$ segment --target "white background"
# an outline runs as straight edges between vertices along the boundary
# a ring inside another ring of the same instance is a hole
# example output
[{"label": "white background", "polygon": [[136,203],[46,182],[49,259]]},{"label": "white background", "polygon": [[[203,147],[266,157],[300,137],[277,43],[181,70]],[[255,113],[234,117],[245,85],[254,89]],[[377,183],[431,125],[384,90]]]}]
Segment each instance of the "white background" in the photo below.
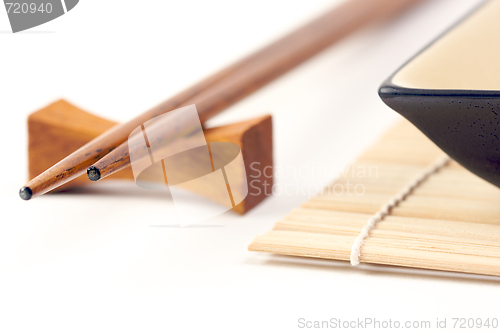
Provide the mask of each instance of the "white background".
[{"label": "white background", "polygon": [[[204,77],[283,34],[339,2],[319,1],[97,1],[83,0],[65,16],[25,32],[12,35],[5,11],[0,8],[0,97],[2,154],[0,188],[0,331],[289,331],[298,329],[298,319],[317,320],[373,317],[382,320],[432,320],[447,318],[450,327],[452,317],[500,318],[498,279],[460,274],[369,266],[355,269],[344,263],[260,254],[246,251],[254,236],[270,229],[275,222],[308,198],[305,194],[273,196],[243,217],[227,212],[204,225],[178,229],[172,202],[127,183],[101,184],[67,194],[47,195],[26,203],[16,194],[27,179],[27,146],[26,115],[62,97],[95,114],[119,121],[127,120]],[[275,159],[276,167],[314,167],[327,165],[333,175],[310,178],[277,177],[277,185],[324,184],[367,147],[399,117],[377,98],[378,85],[408,58],[479,2],[468,0],[438,0],[425,3],[388,24],[376,26],[349,37],[210,121],[210,125],[225,124],[268,113],[273,114]]]}]

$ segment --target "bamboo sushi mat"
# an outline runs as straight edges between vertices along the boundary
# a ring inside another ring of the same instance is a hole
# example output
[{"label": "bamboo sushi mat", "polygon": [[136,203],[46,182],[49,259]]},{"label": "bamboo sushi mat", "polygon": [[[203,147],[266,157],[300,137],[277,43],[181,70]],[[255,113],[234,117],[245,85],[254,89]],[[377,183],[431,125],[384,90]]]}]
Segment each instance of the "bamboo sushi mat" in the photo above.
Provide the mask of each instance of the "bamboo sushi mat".
[{"label": "bamboo sushi mat", "polygon": [[[423,181],[403,200],[392,209],[370,232],[360,250],[359,262],[500,276],[500,189],[474,175],[452,160]],[[275,224],[272,230],[255,238],[248,248],[252,251],[297,256],[349,261],[353,244],[367,220],[380,210],[382,206],[392,199],[417,176],[442,156],[443,152],[411,124],[405,120],[390,130],[352,165],[352,171],[344,173],[321,193],[303,204]],[[358,195],[352,192],[356,184],[363,184],[364,194],[358,185]],[[366,174],[370,168],[372,173],[360,178],[358,170],[365,170]],[[347,180],[351,185],[350,196],[346,190]]]}]

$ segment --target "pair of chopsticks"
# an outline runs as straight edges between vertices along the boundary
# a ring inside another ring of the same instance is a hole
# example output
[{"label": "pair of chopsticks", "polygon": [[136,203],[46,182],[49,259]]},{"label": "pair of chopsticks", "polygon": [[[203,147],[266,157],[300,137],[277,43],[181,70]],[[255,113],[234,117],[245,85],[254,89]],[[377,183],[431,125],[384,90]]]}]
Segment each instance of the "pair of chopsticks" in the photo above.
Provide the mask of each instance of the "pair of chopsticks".
[{"label": "pair of chopsticks", "polygon": [[149,120],[164,113],[186,105],[195,104],[202,123],[318,53],[335,42],[369,23],[396,15],[420,0],[350,0],[279,40],[206,79],[124,124],[118,125],[88,143],[50,168],[27,183],[19,192],[21,198],[27,200],[40,196],[72,180],[86,172],[91,180],[96,181],[112,174],[130,165],[127,141],[129,134],[137,127]]}]

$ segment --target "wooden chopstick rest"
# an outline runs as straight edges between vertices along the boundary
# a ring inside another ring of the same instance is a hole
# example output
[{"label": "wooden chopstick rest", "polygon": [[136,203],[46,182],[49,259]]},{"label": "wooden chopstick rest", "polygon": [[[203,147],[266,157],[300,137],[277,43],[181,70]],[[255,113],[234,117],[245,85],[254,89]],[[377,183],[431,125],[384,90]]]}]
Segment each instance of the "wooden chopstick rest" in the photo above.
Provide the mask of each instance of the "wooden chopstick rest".
[{"label": "wooden chopstick rest", "polygon": [[[118,123],[93,115],[63,100],[59,100],[40,110],[31,114],[28,119],[29,147],[29,179],[34,178],[71,153],[112,127]],[[207,142],[229,142],[237,144],[242,151],[249,188],[249,195],[240,203],[232,209],[242,215],[254,207],[270,194],[269,190],[264,189],[272,187],[273,178],[269,171],[264,172],[265,167],[273,167],[272,150],[272,123],[270,114],[238,123],[214,128],[204,129],[205,138]],[[102,180],[112,179],[134,180],[130,165]],[[92,183],[85,174],[58,188],[59,190],[74,186],[84,185]],[[206,196],[206,188],[192,189],[193,191]]]}]

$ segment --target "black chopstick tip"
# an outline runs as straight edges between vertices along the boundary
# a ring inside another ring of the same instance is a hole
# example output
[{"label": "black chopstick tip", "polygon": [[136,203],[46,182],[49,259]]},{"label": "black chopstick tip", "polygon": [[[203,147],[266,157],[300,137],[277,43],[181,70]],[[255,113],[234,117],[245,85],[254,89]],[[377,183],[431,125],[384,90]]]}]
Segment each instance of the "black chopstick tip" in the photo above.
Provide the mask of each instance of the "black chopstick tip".
[{"label": "black chopstick tip", "polygon": [[32,196],[32,192],[30,188],[28,187],[22,187],[19,192],[19,196],[24,200],[30,200]]},{"label": "black chopstick tip", "polygon": [[96,167],[92,166],[88,168],[87,171],[88,178],[92,181],[98,181],[101,177],[100,171]]}]

